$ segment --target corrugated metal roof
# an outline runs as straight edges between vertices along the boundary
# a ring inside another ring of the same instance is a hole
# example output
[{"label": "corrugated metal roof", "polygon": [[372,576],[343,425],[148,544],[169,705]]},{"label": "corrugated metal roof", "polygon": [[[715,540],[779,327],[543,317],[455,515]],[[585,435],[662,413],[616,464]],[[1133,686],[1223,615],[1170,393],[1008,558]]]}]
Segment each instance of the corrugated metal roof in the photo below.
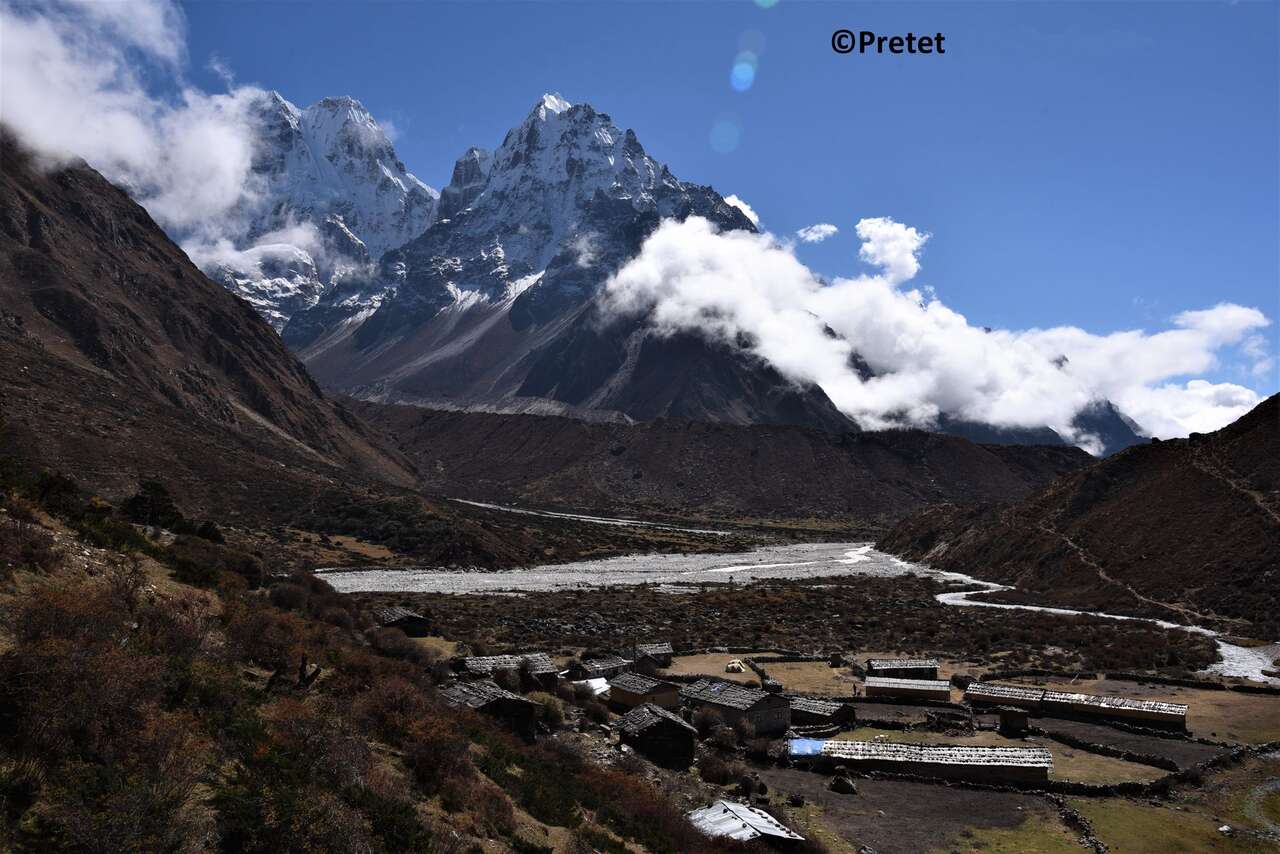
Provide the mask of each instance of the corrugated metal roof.
[{"label": "corrugated metal roof", "polygon": [[477,674],[489,674],[495,671],[506,670],[520,670],[525,662],[529,663],[530,672],[536,675],[551,673],[558,673],[558,669],[548,654],[539,652],[521,654],[475,657],[464,658],[464,666],[469,672]]},{"label": "corrugated metal roof", "polygon": [[603,677],[595,677],[587,679],[572,682],[573,685],[585,685],[590,688],[594,696],[600,696],[609,690],[609,683],[607,679]]},{"label": "corrugated metal roof", "polygon": [[886,658],[874,658],[868,659],[867,666],[872,669],[881,668],[938,668],[938,662],[937,658],[922,659],[914,659],[904,658],[900,659]]},{"label": "corrugated metal roof", "polygon": [[973,682],[965,689],[965,696],[998,701],[1015,700],[1038,703],[1042,700],[1045,693],[1044,689],[1021,686]]},{"label": "corrugated metal roof", "polygon": [[633,735],[638,734],[663,721],[675,724],[691,733],[696,735],[697,730],[680,717],[667,710],[650,703],[645,703],[634,708],[621,718],[615,725],[620,731]]},{"label": "corrugated metal roof", "polygon": [[864,683],[866,688],[906,689],[919,691],[924,690],[949,691],[950,687],[950,682],[946,680],[926,680],[868,676]]},{"label": "corrugated metal roof", "polygon": [[1034,767],[1053,768],[1052,756],[1045,747],[1020,747],[982,746],[829,740],[824,743],[821,751],[823,755],[838,759],[964,765]]},{"label": "corrugated metal roof", "polygon": [[681,688],[679,692],[681,697],[689,700],[714,704],[745,711],[772,696],[765,691],[736,683],[720,680],[704,679]]},{"label": "corrugated metal roof", "polygon": [[739,841],[746,841],[763,836],[803,841],[803,837],[795,833],[761,810],[745,805],[722,800],[687,814],[690,822],[704,834],[714,837],[727,837]]},{"label": "corrugated metal roof", "polygon": [[1054,702],[1075,705],[1082,705],[1107,709],[1123,709],[1175,716],[1186,716],[1189,707],[1184,704],[1120,697],[1093,695],[1075,692],[1044,691],[1043,702]]},{"label": "corrugated metal roof", "polygon": [[445,703],[455,708],[463,706],[474,709],[479,709],[491,702],[504,699],[527,703],[532,702],[521,696],[507,691],[491,681],[478,681],[474,682],[456,682],[440,691],[441,696]]}]

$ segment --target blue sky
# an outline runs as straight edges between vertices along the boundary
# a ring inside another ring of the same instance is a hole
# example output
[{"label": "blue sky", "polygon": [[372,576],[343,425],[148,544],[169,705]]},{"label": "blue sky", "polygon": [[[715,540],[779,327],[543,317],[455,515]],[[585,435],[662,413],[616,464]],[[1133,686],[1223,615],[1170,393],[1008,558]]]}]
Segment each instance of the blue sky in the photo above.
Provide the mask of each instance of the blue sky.
[{"label": "blue sky", "polygon": [[[859,269],[853,224],[862,217],[889,216],[930,233],[919,280],[974,323],[1013,328],[1076,324],[1095,332],[1164,325],[1177,312],[1231,300],[1280,317],[1280,90],[1278,6],[1272,3],[979,3],[859,5],[781,0],[769,8],[742,0],[692,3],[187,3],[189,61],[194,82],[214,90],[221,84],[204,65],[215,55],[243,82],[277,89],[300,106],[336,93],[353,95],[398,130],[397,148],[409,167],[434,187],[446,184],[453,161],[467,145],[494,147],[544,90],[591,103],[637,133],[647,150],[679,176],[740,196],[780,235],[820,221],[840,226],[839,236],[798,250],[802,259],[822,273],[844,276]],[[828,46],[836,26],[888,33],[946,33],[945,56],[838,56]],[[758,74],[745,92],[730,86],[730,69],[743,46],[758,49]],[[1274,391],[1277,382],[1225,364],[1212,377]],[[711,129],[722,120],[740,127],[739,145],[729,154],[712,149]]]}]

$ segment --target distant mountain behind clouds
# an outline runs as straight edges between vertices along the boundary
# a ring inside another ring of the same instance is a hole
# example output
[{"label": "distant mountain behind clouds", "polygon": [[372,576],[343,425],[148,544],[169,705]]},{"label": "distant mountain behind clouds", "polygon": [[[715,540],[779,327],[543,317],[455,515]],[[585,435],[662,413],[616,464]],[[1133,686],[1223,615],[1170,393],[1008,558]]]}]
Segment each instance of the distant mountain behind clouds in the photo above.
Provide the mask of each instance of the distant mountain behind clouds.
[{"label": "distant mountain behind clouds", "polygon": [[434,219],[440,194],[407,170],[382,127],[358,101],[348,97],[326,98],[302,110],[272,91],[254,103],[253,122],[257,132],[252,175],[253,196],[236,213],[231,235],[211,246],[188,247],[206,273],[249,301],[279,332],[294,313],[316,304],[322,295],[346,280],[366,276],[371,262],[422,233]]}]

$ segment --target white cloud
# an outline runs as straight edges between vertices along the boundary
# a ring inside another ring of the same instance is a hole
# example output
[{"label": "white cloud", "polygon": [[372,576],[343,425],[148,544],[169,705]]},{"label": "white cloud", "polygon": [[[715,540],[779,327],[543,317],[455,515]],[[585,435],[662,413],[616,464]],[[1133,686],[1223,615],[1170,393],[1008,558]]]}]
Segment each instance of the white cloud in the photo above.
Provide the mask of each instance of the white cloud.
[{"label": "white cloud", "polygon": [[829,223],[819,223],[796,230],[796,234],[801,241],[808,243],[818,243],[838,233],[838,227]]},{"label": "white cloud", "polygon": [[[664,222],[645,243],[640,254],[616,273],[606,285],[604,307],[609,313],[645,313],[659,334],[693,330],[724,341],[749,340],[752,351],[793,381],[819,384],[838,407],[868,429],[904,424],[930,426],[941,413],[1006,427],[1050,427],[1085,446],[1090,441],[1071,426],[1076,414],[1092,401],[1109,399],[1150,433],[1166,437],[1219,427],[1245,412],[1260,399],[1251,389],[1227,383],[1173,382],[1213,368],[1226,351],[1242,348],[1269,320],[1258,310],[1228,303],[1177,315],[1169,329],[1151,333],[1135,329],[1099,336],[1074,327],[1022,330],[989,330],[973,325],[926,290],[899,288],[919,270],[918,255],[928,236],[885,217],[858,222],[862,259],[879,267],[880,273],[824,283],[795,258],[791,247],[768,234],[720,233],[705,219],[692,218],[682,223]],[[855,352],[877,373],[865,382],[848,366]]]},{"label": "white cloud", "polygon": [[222,266],[244,275],[260,273],[263,262],[286,260],[304,256],[307,264],[314,264],[316,260],[324,261],[324,245],[315,224],[308,223],[292,223],[280,229],[262,234],[249,247],[239,248],[227,237],[210,240],[196,240],[185,243],[183,249],[197,266],[204,270],[214,270]]},{"label": "white cloud", "polygon": [[857,234],[863,242],[859,257],[872,265],[881,267],[890,283],[897,284],[912,278],[919,270],[918,254],[929,237],[913,228],[900,224],[889,218],[881,217],[860,220],[856,227]]},{"label": "white cloud", "polygon": [[388,119],[377,119],[377,124],[389,142],[396,143],[402,138],[402,132],[398,126]]},{"label": "white cloud", "polygon": [[724,201],[731,206],[738,208],[755,226],[759,226],[760,219],[752,207],[739,197],[735,195],[724,196]]},{"label": "white cloud", "polygon": [[[82,157],[113,181],[127,188],[171,234],[207,230],[216,235],[225,231],[223,220],[253,196],[251,165],[254,137],[250,107],[261,90],[243,86],[222,94],[209,94],[185,84],[180,67],[185,58],[183,19],[178,7],[165,0],[138,0],[129,3],[98,0],[58,0],[36,8],[0,3],[0,25],[5,45],[0,54],[0,97],[4,121],[25,143],[55,163]],[[166,98],[155,95],[144,81],[143,69],[150,71],[147,80],[174,93]]]}]

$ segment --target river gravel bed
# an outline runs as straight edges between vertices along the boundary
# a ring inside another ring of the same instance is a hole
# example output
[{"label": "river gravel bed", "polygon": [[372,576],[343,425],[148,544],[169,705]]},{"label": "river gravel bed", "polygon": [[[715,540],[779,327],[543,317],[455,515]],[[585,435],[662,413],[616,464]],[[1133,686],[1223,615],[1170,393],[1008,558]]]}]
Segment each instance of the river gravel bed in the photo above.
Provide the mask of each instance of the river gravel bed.
[{"label": "river gravel bed", "polygon": [[561,590],[582,587],[655,584],[673,592],[696,590],[701,583],[747,583],[759,579],[800,579],[848,575],[890,577],[914,574],[979,588],[938,594],[938,601],[951,606],[1027,610],[1066,615],[1087,615],[1109,619],[1148,622],[1167,628],[1199,633],[1215,639],[1221,659],[1204,671],[1210,675],[1245,678],[1266,684],[1280,685],[1280,680],[1263,674],[1276,656],[1277,645],[1253,648],[1228,643],[1210,629],[1153,619],[1035,605],[990,602],[972,597],[1011,588],[1006,585],[981,580],[959,573],[934,570],[875,550],[873,544],[848,542],[767,546],[747,552],[727,554],[644,554],[504,571],[447,571],[434,568],[368,569],[334,567],[317,572],[339,592],[519,593]]}]

